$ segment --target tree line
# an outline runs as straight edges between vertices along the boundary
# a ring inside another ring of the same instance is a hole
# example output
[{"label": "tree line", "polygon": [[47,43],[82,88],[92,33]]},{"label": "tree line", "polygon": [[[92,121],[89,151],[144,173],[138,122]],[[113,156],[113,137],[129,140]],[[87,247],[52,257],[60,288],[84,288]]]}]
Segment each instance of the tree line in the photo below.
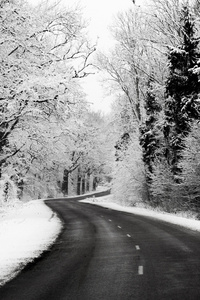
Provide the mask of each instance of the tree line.
[{"label": "tree line", "polygon": [[[81,80],[93,72],[90,58],[96,49],[96,45],[91,44],[87,37],[87,28],[86,23],[78,6],[71,8],[66,8],[50,1],[42,1],[37,5],[32,5],[24,0],[1,0],[0,5],[0,88],[0,179],[1,200],[6,201],[10,198],[39,198],[52,197],[60,194],[64,195],[80,193],[96,187],[96,183],[105,171],[105,160],[100,148],[101,142],[101,125],[103,118],[100,114],[91,112],[81,85]],[[89,177],[93,177],[93,183],[89,181]],[[84,183],[87,175],[87,184]]]},{"label": "tree line", "polygon": [[[148,0],[145,5],[138,5],[136,0],[131,9],[117,15],[111,26],[111,31],[115,41],[115,45],[109,54],[96,51],[98,45],[93,45],[87,38],[87,26],[78,7],[65,8],[46,0],[33,7],[24,0],[3,0],[0,4],[0,58],[1,62],[0,83],[0,183],[1,199],[8,201],[9,197],[27,198],[52,197],[59,195],[81,194],[95,188],[99,181],[112,180],[112,190],[117,201],[126,205],[142,205],[158,207],[166,211],[191,211],[195,214],[199,214],[200,204],[199,173],[200,145],[199,125],[200,103],[199,96],[200,82],[200,47],[199,40],[200,26],[199,1],[173,0]],[[110,116],[105,118],[100,113],[91,112],[81,85],[82,80],[94,72],[94,65],[106,73],[105,88],[109,87],[115,98]]]},{"label": "tree line", "polygon": [[115,122],[117,133],[115,137],[115,156],[113,190],[118,199],[130,205],[144,204],[170,211],[185,211],[189,210],[198,213],[200,208],[199,172],[200,168],[199,153],[200,83],[200,42],[199,38],[200,28],[199,1],[159,0],[148,0],[145,5],[137,5],[137,0],[131,9],[116,16],[111,28],[116,44],[109,54],[100,53],[97,59],[99,66],[107,73],[109,85],[115,90],[116,102],[113,106],[113,114],[111,122]]}]

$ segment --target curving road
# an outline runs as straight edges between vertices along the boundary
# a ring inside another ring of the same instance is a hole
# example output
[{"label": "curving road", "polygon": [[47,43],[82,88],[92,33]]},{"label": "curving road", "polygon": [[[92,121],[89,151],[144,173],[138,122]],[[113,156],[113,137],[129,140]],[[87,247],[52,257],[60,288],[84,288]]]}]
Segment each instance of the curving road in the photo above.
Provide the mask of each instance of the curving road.
[{"label": "curving road", "polygon": [[59,214],[64,224],[64,230],[53,247],[40,258],[28,266],[14,279],[0,289],[0,300],[109,300],[146,299],[151,300],[175,299],[179,300],[200,299],[200,234],[186,229],[150,218],[119,212],[88,204],[81,203],[74,199],[59,199],[46,201],[47,205]]}]

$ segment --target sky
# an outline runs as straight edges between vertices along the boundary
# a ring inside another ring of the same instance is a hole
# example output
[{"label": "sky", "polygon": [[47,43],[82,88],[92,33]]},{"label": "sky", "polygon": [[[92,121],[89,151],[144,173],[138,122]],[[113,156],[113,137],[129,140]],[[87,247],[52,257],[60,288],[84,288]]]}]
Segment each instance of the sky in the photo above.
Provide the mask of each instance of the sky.
[{"label": "sky", "polygon": [[[99,1],[89,0],[80,0],[79,3],[83,9],[83,13],[86,18],[90,21],[89,28],[89,33],[91,38],[95,41],[98,39],[98,49],[101,51],[106,51],[112,46],[114,42],[112,37],[109,31],[109,27],[111,24],[115,14],[118,12],[123,11],[129,8],[133,5],[132,0],[103,0]],[[100,110],[104,113],[110,113],[111,104],[113,100],[113,96],[108,94],[100,81],[100,77],[97,73],[96,75],[92,75],[87,78],[84,83],[84,90],[87,95],[87,99],[91,104],[92,109],[96,110],[96,111]],[[66,2],[71,2],[71,0],[63,0]]]},{"label": "sky", "polygon": [[[83,12],[86,18],[90,20],[90,22],[89,31],[92,37],[99,37],[99,41],[98,41],[100,49],[107,49],[107,48],[112,42],[112,38],[109,32],[108,26],[111,24],[113,17],[117,12],[122,11],[132,6],[133,5],[131,0],[103,0],[99,1],[89,0],[79,0],[80,5],[83,7]],[[73,2],[75,1],[69,0],[62,0],[65,2]]]},{"label": "sky", "polygon": [[[113,40],[111,35],[109,31],[109,26],[111,25],[114,14],[127,8],[133,5],[131,0],[103,0],[99,1],[89,0],[80,0],[79,2],[83,9],[84,16],[90,21],[89,28],[89,33],[91,38],[95,41],[98,39],[98,49],[101,51],[107,51],[113,44]],[[91,108],[97,111],[99,110],[105,113],[110,113],[111,104],[113,100],[113,96],[111,95],[108,96],[101,83],[99,74],[88,76],[84,83],[84,90],[87,95],[87,99],[91,104]],[[69,0],[63,0],[67,2]]]},{"label": "sky", "polygon": [[[83,15],[89,22],[88,33],[89,31],[89,38],[95,42],[98,38],[98,49],[101,51],[106,51],[113,45],[114,41],[109,31],[109,27],[115,14],[119,12],[123,11],[133,6],[132,0],[103,0],[99,1],[91,0],[62,0],[62,3],[67,6],[74,6],[77,2],[83,10]],[[99,79],[99,75],[97,74],[86,77],[88,78],[83,82],[84,93],[86,93],[86,97],[89,103],[91,103],[91,108],[96,111],[100,110],[104,113],[109,113],[113,96],[108,94],[104,89]],[[27,0],[33,4],[36,4],[40,0]],[[139,3],[142,0],[138,0]]]}]

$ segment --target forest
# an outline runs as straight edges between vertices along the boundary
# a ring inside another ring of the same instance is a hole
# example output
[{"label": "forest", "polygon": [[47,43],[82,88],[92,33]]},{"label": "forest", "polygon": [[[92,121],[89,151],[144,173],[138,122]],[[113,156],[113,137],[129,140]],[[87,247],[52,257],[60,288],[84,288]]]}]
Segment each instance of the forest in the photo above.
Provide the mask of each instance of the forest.
[{"label": "forest", "polygon": [[[131,9],[117,14],[112,22],[110,28],[115,44],[109,52],[103,53],[87,37],[87,21],[83,19],[80,7],[64,8],[45,0],[33,7],[24,0],[1,0],[0,5],[0,87],[0,176],[1,206],[10,201],[82,194],[94,190],[98,184],[103,184],[112,188],[115,200],[123,205],[151,207],[169,212],[186,212],[199,219],[200,214],[200,97],[200,0],[149,0],[140,6],[136,0]],[[82,81],[88,76],[92,76],[97,71],[101,70],[104,78],[103,87],[111,91],[115,98],[110,115],[105,115],[91,110],[82,87]]]}]

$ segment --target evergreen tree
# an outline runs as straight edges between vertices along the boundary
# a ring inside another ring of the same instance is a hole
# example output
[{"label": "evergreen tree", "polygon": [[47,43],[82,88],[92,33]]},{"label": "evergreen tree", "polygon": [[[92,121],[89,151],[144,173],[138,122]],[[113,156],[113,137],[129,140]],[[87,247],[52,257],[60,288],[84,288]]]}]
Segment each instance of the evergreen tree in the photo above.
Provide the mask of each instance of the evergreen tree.
[{"label": "evergreen tree", "polygon": [[143,160],[146,166],[147,170],[148,173],[152,173],[153,169],[153,163],[155,159],[156,153],[156,149],[158,149],[159,145],[159,139],[157,135],[157,129],[156,127],[158,119],[158,115],[161,110],[161,106],[158,104],[154,90],[154,83],[153,78],[150,77],[149,81],[148,82],[148,88],[146,94],[145,104],[146,118],[145,122],[140,128],[140,145],[142,146],[143,154]]},{"label": "evergreen tree", "polygon": [[185,145],[184,149],[182,153],[182,158],[179,163],[179,165],[182,171],[181,178],[182,176],[182,182],[179,186],[179,197],[181,197],[186,201],[184,201],[187,206],[187,208],[197,210],[197,208],[200,214],[200,184],[199,186],[200,178],[200,125],[198,121],[195,121],[191,127],[191,131],[185,139]]},{"label": "evergreen tree", "polygon": [[180,34],[183,42],[176,48],[171,48],[168,55],[169,67],[169,75],[166,84],[165,120],[164,133],[166,144],[166,149],[165,154],[174,175],[179,174],[180,170],[178,167],[178,162],[181,157],[181,153],[183,146],[183,141],[190,131],[191,121],[199,118],[199,113],[198,94],[200,90],[200,84],[198,80],[198,73],[197,71],[199,63],[200,53],[198,49],[199,40],[195,36],[195,22],[188,6],[184,4],[181,14],[181,29]]}]

